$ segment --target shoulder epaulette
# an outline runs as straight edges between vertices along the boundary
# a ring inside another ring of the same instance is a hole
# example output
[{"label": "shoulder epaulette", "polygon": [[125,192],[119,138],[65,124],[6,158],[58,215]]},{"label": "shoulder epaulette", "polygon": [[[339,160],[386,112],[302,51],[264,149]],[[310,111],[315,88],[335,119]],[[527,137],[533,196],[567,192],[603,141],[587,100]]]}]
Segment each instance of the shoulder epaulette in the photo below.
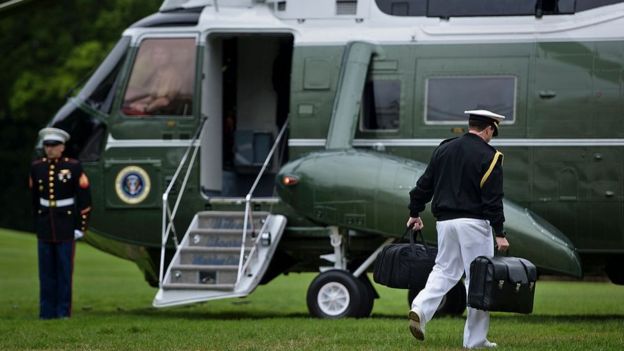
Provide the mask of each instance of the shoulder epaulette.
[{"label": "shoulder epaulette", "polygon": [[483,187],[484,183],[486,182],[493,170],[495,166],[499,159],[500,158],[502,163],[503,154],[499,151],[496,151],[492,160],[488,168],[488,169],[482,178],[480,183],[480,187]]},{"label": "shoulder epaulette", "polygon": [[65,157],[62,159],[66,162],[70,163],[75,164],[79,163],[79,161],[73,158]]}]

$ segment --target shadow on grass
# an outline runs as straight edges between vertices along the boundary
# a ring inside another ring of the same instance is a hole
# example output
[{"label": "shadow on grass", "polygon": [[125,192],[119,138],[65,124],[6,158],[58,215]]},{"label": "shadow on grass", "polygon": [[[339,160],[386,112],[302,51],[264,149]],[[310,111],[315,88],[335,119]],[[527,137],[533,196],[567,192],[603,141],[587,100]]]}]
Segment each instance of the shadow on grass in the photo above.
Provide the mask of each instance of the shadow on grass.
[{"label": "shadow on grass", "polygon": [[[503,315],[497,314],[492,316],[492,320],[511,321],[516,321],[520,323],[525,323],[540,324],[548,322],[557,322],[572,323],[579,322],[620,321],[624,323],[624,314],[611,314],[581,315],[577,314],[565,315],[534,315],[530,314],[526,315],[522,314],[505,314]],[[381,314],[375,314],[370,318],[377,319],[406,319],[406,316],[389,315]],[[465,315],[461,316],[456,316],[447,315],[443,316],[437,316],[433,319],[458,319],[465,320]]]},{"label": "shadow on grass", "polygon": [[[290,313],[281,313],[269,310],[263,311],[214,311],[202,310],[189,306],[188,308],[182,307],[164,310],[152,308],[128,309],[130,310],[119,309],[115,311],[89,311],[84,313],[92,316],[111,317],[117,317],[121,315],[130,316],[152,317],[162,319],[216,320],[233,320],[250,319],[255,320],[280,318],[285,319],[291,318],[294,319],[314,319],[307,313],[302,313],[298,312]],[[561,323],[595,322],[618,321],[624,323],[624,314],[568,315],[533,315],[511,314],[497,315],[492,316],[493,320],[516,322],[526,324]],[[362,320],[372,320],[385,319],[406,320],[406,316],[391,314],[380,314],[376,313],[370,317]],[[435,318],[464,320],[466,316],[452,316],[446,315]]]},{"label": "shadow on grass", "polygon": [[251,311],[247,312],[233,311],[219,311],[217,312],[205,310],[187,310],[183,308],[168,309],[163,310],[152,308],[131,309],[127,310],[119,309],[115,311],[99,311],[95,310],[86,312],[83,312],[91,316],[112,317],[119,317],[120,315],[129,316],[152,317],[162,319],[176,319],[205,320],[209,319],[218,320],[263,319],[288,318],[310,318],[309,314],[305,313],[277,313],[274,311]]},{"label": "shadow on grass", "polygon": [[540,324],[550,322],[566,323],[585,322],[617,321],[624,322],[624,315],[620,314],[611,314],[589,315],[581,315],[575,314],[573,315],[501,315],[493,316],[492,319],[505,320],[505,321],[514,320],[524,323]]}]

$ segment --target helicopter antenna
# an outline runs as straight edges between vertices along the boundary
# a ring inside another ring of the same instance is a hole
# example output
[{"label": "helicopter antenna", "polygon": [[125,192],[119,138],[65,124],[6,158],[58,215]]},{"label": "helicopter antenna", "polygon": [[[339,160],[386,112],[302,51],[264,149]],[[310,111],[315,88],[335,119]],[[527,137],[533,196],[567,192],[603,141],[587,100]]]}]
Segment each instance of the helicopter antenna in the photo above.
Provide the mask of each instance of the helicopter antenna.
[{"label": "helicopter antenna", "polygon": [[215,11],[218,12],[219,12],[218,1],[219,0],[213,0],[213,4],[215,8]]}]

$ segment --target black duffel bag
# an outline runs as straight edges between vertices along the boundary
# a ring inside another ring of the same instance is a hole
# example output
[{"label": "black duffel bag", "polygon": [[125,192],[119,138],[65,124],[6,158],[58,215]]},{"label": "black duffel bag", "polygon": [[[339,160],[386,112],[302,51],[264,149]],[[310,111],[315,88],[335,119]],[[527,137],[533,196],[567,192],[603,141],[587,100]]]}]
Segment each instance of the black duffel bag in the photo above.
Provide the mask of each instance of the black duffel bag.
[{"label": "black duffel bag", "polygon": [[490,257],[480,256],[471,262],[468,307],[489,311],[532,313],[536,279],[537,275],[536,268],[529,260],[515,257]]},{"label": "black duffel bag", "polygon": [[[408,228],[405,233],[404,236],[409,232],[410,243],[398,244],[391,244],[384,247],[377,257],[374,268],[373,278],[375,282],[392,288],[413,289],[419,290],[424,288],[428,277],[435,263],[435,258],[437,254],[437,248],[427,246],[420,230],[415,232]],[[414,237],[418,237],[418,233],[421,233],[422,244],[416,243]]]}]

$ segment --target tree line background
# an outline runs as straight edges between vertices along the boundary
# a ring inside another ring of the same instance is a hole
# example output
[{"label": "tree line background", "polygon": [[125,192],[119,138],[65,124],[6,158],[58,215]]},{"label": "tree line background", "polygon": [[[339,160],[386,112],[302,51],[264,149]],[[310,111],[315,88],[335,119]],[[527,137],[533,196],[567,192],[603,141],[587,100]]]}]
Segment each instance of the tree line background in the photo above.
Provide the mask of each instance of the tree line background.
[{"label": "tree line background", "polygon": [[77,94],[76,88],[87,79],[119,38],[123,30],[138,20],[158,11],[162,0],[110,0],[104,1],[82,0],[30,0],[0,12],[0,206],[0,227],[32,231],[32,213],[28,183],[28,175],[38,131],[45,126],[68,97]]}]

